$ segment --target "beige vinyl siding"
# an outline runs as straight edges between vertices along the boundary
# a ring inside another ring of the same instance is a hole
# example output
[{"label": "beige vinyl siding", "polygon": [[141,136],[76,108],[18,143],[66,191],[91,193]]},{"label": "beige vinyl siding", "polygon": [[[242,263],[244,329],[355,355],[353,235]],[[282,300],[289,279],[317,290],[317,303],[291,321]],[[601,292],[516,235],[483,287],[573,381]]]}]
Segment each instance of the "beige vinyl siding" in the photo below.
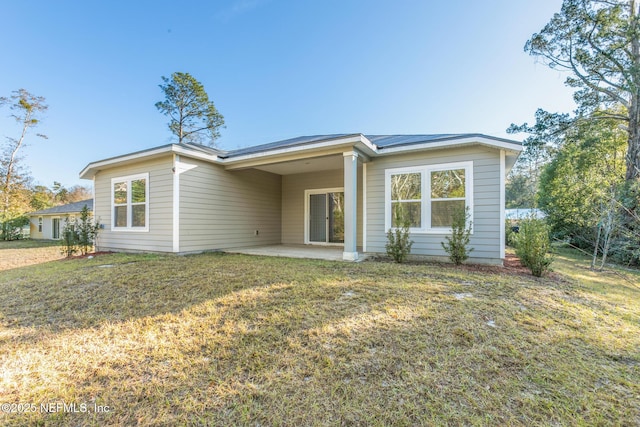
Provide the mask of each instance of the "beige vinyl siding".
[{"label": "beige vinyl siding", "polygon": [[[500,151],[479,146],[465,148],[440,150],[377,158],[367,164],[367,252],[384,253],[386,240],[385,219],[385,169],[473,161],[473,232],[469,245],[474,248],[469,261],[493,263],[500,262],[500,244],[503,237],[500,233],[500,212],[503,208],[500,204]],[[414,242],[411,254],[439,257],[447,257],[439,242],[445,241],[446,234],[426,234],[412,233],[411,238]]]},{"label": "beige vinyl siding", "polygon": [[[344,173],[341,169],[327,171],[286,175],[282,177],[282,244],[304,244],[304,230],[306,218],[304,217],[305,199],[305,190],[332,188],[344,188]],[[359,162],[358,169],[357,228],[357,245],[362,247],[362,212],[363,208],[362,197],[362,166]]]},{"label": "beige vinyl siding", "polygon": [[180,163],[197,166],[180,174],[180,252],[193,252],[207,250],[230,249],[242,247],[280,244],[281,229],[280,225],[281,211],[281,176],[258,170],[227,171],[221,166],[182,157]]},{"label": "beige vinyl siding", "polygon": [[[30,239],[50,239],[50,237],[46,237],[45,232],[45,225],[47,218],[44,216],[30,216]],[[43,225],[42,232],[38,232],[38,227],[39,223],[38,218],[43,217]]]},{"label": "beige vinyl siding", "polygon": [[[172,155],[168,154],[160,158],[143,160],[139,162],[98,172],[94,178],[95,193],[94,215],[105,227],[99,231],[98,250],[172,252],[172,230],[173,164]],[[111,178],[122,177],[144,173],[149,173],[149,198],[148,202],[149,216],[149,228],[148,232],[132,231],[112,231]]]}]

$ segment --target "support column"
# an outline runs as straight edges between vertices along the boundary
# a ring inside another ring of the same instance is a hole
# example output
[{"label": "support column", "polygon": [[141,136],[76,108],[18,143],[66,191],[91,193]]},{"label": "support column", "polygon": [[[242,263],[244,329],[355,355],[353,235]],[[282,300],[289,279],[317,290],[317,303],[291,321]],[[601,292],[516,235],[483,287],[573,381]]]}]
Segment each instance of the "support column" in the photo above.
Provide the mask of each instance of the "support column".
[{"label": "support column", "polygon": [[343,260],[350,261],[356,261],[358,258],[357,245],[357,182],[358,158],[358,153],[353,151],[343,153],[344,162],[344,239]]}]

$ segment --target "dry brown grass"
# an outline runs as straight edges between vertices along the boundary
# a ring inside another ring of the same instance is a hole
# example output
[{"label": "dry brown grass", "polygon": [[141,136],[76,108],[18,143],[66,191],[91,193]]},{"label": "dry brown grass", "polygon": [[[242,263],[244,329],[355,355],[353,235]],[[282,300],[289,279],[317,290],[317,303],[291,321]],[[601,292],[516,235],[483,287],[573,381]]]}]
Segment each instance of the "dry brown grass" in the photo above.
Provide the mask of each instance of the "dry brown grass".
[{"label": "dry brown grass", "polygon": [[61,259],[65,256],[61,253],[59,242],[49,241],[22,240],[20,241],[0,241],[0,271],[27,266]]},{"label": "dry brown grass", "polygon": [[[112,254],[91,259],[69,260],[0,272],[0,403],[37,405],[36,412],[0,414],[0,422],[9,425],[41,424],[52,425],[470,425],[619,425],[640,423],[640,291],[632,286],[581,268],[568,258],[559,256],[554,277],[541,280],[491,269],[476,271],[432,264],[399,265],[379,262],[357,264],[213,254],[186,257]],[[41,412],[42,402],[86,405],[87,412]],[[110,407],[108,412],[94,413],[94,405]]]}]

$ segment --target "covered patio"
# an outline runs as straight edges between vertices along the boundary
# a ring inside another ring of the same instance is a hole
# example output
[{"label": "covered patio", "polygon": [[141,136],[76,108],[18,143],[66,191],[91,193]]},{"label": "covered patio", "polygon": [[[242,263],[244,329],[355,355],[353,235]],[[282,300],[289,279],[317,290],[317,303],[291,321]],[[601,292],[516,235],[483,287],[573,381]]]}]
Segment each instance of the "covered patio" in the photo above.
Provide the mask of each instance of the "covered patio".
[{"label": "covered patio", "polygon": [[269,150],[256,151],[252,148],[241,150],[224,159],[226,170],[231,172],[253,169],[281,176],[281,240],[280,245],[243,249],[252,252],[259,249],[260,254],[304,258],[359,261],[364,246],[363,233],[364,178],[363,165],[370,160],[370,154],[375,152],[372,144],[359,134],[350,135],[342,134],[308,137],[281,142]]}]

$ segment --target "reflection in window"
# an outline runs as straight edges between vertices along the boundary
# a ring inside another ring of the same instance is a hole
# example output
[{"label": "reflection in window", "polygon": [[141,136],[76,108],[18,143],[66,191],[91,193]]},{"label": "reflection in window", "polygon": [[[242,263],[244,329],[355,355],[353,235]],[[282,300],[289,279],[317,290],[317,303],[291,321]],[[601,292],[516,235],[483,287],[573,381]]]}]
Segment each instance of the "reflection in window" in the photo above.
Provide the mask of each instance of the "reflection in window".
[{"label": "reflection in window", "polygon": [[407,225],[412,228],[421,228],[421,197],[422,180],[421,173],[408,173],[404,174],[395,174],[391,175],[391,203],[392,227],[401,227]]},{"label": "reflection in window", "polygon": [[390,169],[386,170],[386,188],[388,200],[385,223],[386,227],[399,227],[408,224],[413,231],[448,230],[452,225],[454,212],[472,206],[472,178],[473,162],[462,162],[450,164],[428,165],[406,168]]},{"label": "reflection in window", "polygon": [[451,227],[453,222],[453,214],[459,209],[465,210],[465,169],[453,169],[449,170],[432,171],[430,176],[431,180],[431,227]]},{"label": "reflection in window", "polygon": [[112,223],[114,228],[137,230],[135,229],[147,230],[148,212],[147,196],[148,194],[148,174],[129,177],[117,178],[112,180],[113,214],[113,218]]}]

